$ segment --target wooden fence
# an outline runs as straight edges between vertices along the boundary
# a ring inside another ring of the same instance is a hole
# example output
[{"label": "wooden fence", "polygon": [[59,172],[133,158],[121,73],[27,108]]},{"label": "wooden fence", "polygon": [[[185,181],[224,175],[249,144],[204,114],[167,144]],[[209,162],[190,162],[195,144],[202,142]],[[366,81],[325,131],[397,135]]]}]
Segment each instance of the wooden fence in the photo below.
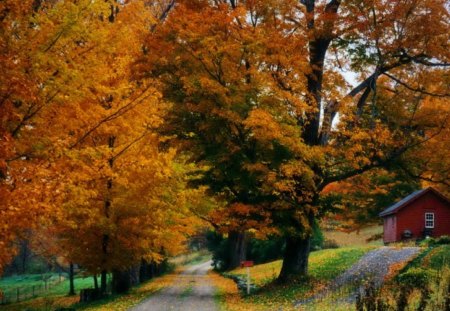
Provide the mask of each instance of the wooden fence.
[{"label": "wooden fence", "polygon": [[60,276],[58,279],[50,281],[42,281],[42,283],[34,285],[11,288],[4,290],[0,290],[0,304],[4,304],[15,303],[33,298],[39,296],[43,295],[56,286],[65,281],[65,278]]}]

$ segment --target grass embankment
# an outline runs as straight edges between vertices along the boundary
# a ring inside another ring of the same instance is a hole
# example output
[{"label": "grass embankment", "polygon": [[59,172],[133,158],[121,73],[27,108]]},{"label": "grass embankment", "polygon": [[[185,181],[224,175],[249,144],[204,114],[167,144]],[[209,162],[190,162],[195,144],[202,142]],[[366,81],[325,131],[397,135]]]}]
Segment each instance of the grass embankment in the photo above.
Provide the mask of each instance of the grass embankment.
[{"label": "grass embankment", "polygon": [[439,245],[432,247],[428,248],[412,261],[405,267],[402,272],[404,272],[411,268],[421,267],[425,269],[432,270],[436,272],[443,270],[445,268],[450,268],[450,245],[448,244],[446,245]]},{"label": "grass embankment", "polygon": [[[222,277],[218,275],[213,275],[213,279],[220,290],[220,302],[226,310],[269,310],[282,308],[284,310],[292,310],[294,302],[312,296],[330,283],[330,281],[343,272],[356,262],[367,252],[373,249],[374,246],[352,247],[322,250],[311,253],[309,263],[309,279],[303,280],[285,285],[277,285],[274,281],[278,274],[281,268],[281,260],[255,266],[250,269],[251,279],[259,288],[255,293],[247,297],[243,296],[241,297],[235,285],[234,281]],[[229,274],[240,276],[245,276],[247,269],[236,269]]]},{"label": "grass embankment", "polygon": [[450,297],[448,293],[450,286],[450,244],[432,245],[424,249],[422,253],[404,267],[390,280],[386,283],[378,294],[377,299],[381,300],[391,309],[402,309],[404,305],[408,306],[408,310],[423,310],[427,311],[442,310],[447,310],[450,302]]}]

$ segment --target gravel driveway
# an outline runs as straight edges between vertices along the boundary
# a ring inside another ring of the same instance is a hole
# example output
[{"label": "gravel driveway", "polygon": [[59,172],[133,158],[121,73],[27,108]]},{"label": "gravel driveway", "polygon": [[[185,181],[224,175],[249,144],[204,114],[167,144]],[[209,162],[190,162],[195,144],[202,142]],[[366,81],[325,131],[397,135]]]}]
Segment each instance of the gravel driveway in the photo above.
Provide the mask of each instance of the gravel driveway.
[{"label": "gravel driveway", "polygon": [[197,311],[213,311],[218,310],[214,300],[215,288],[206,273],[211,269],[211,261],[191,266],[178,275],[172,286],[166,288],[152,296],[140,304],[128,310],[131,311],[166,311],[170,310]]},{"label": "gravel driveway", "polygon": [[[343,288],[352,286],[357,287],[365,280],[369,280],[373,282],[376,287],[380,287],[389,271],[389,267],[395,264],[407,261],[411,259],[419,253],[420,249],[419,247],[404,247],[400,248],[392,247],[381,247],[381,248],[371,251],[364,255],[361,259],[342,274],[336,278],[328,288],[312,297],[306,300],[297,302],[295,305],[302,305],[310,303],[314,300],[323,298],[326,296]],[[349,302],[355,301],[356,297],[356,287],[348,294],[348,297],[343,299]]]}]

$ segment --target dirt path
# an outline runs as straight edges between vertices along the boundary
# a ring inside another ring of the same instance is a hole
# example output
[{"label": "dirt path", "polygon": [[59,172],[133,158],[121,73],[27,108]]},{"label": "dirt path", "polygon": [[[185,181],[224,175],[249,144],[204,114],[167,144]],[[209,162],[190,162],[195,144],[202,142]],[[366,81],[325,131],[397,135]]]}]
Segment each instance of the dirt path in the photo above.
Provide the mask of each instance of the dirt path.
[{"label": "dirt path", "polygon": [[178,275],[172,286],[166,288],[152,296],[138,305],[128,311],[166,311],[171,310],[175,311],[179,310],[188,311],[213,311],[218,310],[214,300],[215,289],[211,281],[207,275],[207,271],[211,269],[211,261],[191,266]]},{"label": "dirt path", "polygon": [[358,288],[360,284],[364,281],[370,280],[377,287],[381,286],[392,265],[410,260],[419,253],[420,248],[416,247],[405,247],[401,248],[389,247],[381,247],[381,248],[371,251],[364,255],[361,259],[342,274],[336,278],[328,288],[312,297],[306,300],[297,302],[295,305],[305,305],[317,299],[321,299],[343,289],[345,291],[350,290],[347,293],[347,297],[341,298],[349,302],[355,301]]}]

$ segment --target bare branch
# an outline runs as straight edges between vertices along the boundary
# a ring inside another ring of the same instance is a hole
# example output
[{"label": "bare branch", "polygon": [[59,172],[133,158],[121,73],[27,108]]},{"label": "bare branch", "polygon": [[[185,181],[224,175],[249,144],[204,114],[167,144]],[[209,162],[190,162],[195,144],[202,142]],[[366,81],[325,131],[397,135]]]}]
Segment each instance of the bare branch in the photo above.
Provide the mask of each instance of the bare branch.
[{"label": "bare branch", "polygon": [[428,177],[426,177],[420,174],[416,174],[414,173],[409,169],[405,166],[400,164],[399,166],[402,170],[404,172],[410,177],[415,179],[419,179],[425,181],[437,184],[440,184],[450,187],[450,180],[447,178],[441,179],[439,180]]},{"label": "bare branch", "polygon": [[172,10],[176,3],[176,0],[171,0],[167,6],[161,14],[158,19],[158,23],[153,24],[150,29],[152,33],[153,32],[155,31],[157,26],[165,20],[170,12]]},{"label": "bare branch", "polygon": [[401,80],[390,74],[386,72],[385,71],[384,75],[388,76],[388,77],[404,87],[414,92],[418,92],[427,95],[437,97],[450,97],[450,94],[439,94],[433,93],[426,91],[422,88],[414,88],[410,86],[406,83],[401,81]]},{"label": "bare branch", "polygon": [[150,87],[151,86],[147,86],[142,92],[141,94],[127,104],[120,108],[115,112],[107,116],[101,120],[78,139],[75,143],[71,145],[69,149],[72,149],[78,145],[82,142],[91,134],[103,124],[119,117],[126,113],[141,103],[151,95],[148,95],[144,97],[142,97],[147,91]]},{"label": "bare branch", "polygon": [[318,189],[319,191],[324,189],[326,185],[335,182],[344,180],[361,174],[375,168],[385,167],[393,161],[401,156],[405,153],[413,148],[423,144],[427,142],[433,138],[441,134],[442,130],[444,129],[447,122],[448,114],[447,117],[440,127],[437,132],[422,140],[402,147],[392,152],[390,156],[389,156],[384,159],[375,159],[370,163],[359,168],[342,173],[338,175],[329,176],[323,179],[323,181],[319,184]]}]

